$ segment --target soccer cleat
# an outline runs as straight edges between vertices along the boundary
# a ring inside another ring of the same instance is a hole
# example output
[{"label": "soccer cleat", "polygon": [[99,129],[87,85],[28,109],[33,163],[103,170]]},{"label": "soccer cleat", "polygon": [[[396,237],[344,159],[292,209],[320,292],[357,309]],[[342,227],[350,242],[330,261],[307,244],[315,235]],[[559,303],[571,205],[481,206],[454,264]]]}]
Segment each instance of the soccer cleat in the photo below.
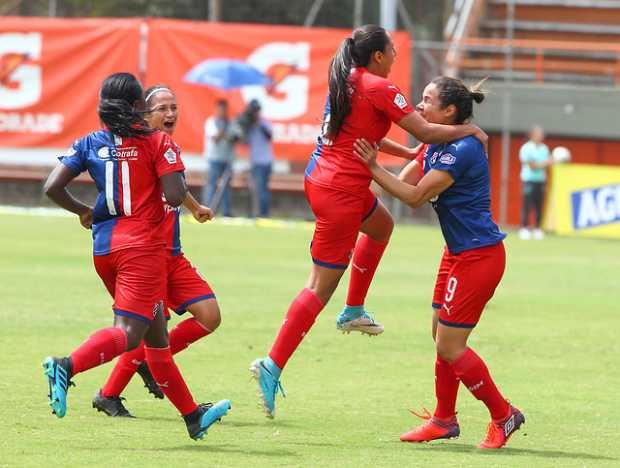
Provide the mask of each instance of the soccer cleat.
[{"label": "soccer cleat", "polygon": [[357,331],[370,336],[375,336],[384,332],[384,326],[374,321],[373,317],[364,310],[363,306],[357,306],[353,307],[349,306],[345,306],[345,307],[336,320],[336,328],[344,333],[349,333],[352,331]]},{"label": "soccer cleat", "polygon": [[197,440],[203,439],[206,434],[209,427],[226,415],[231,408],[231,404],[230,400],[221,400],[215,404],[209,403],[199,404],[197,409],[185,417],[184,418],[190,438]]},{"label": "soccer cleat", "polygon": [[409,432],[405,433],[400,436],[400,440],[404,442],[428,442],[433,440],[457,438],[460,434],[460,428],[455,415],[448,421],[442,420],[431,415],[428,410],[424,407],[424,414],[421,415],[413,411],[410,412],[428,422]]},{"label": "soccer cleat", "polygon": [[48,382],[49,390],[48,399],[53,412],[58,418],[62,418],[66,415],[67,407],[67,397],[68,387],[75,384],[70,380],[71,374],[71,363],[69,358],[64,358],[60,359],[52,357],[48,357],[43,361],[44,374]]},{"label": "soccer cleat", "polygon": [[492,421],[489,423],[487,433],[485,438],[478,446],[479,448],[486,449],[498,449],[504,446],[508,441],[513,433],[519,429],[521,425],[525,423],[525,418],[521,411],[511,405],[510,408],[510,413],[508,417],[500,421]]},{"label": "soccer cleat", "polygon": [[258,383],[259,395],[261,398],[261,405],[267,417],[273,419],[275,416],[275,398],[278,391],[285,397],[285,392],[279,380],[268,367],[265,363],[265,359],[257,359],[252,362],[249,370]]},{"label": "soccer cleat", "polygon": [[149,393],[153,395],[155,398],[162,399],[164,398],[164,394],[159,386],[153,377],[150,371],[146,362],[142,362],[137,369],[137,373],[141,376],[145,385],[145,388],[147,388]]},{"label": "soccer cleat", "polygon": [[99,390],[92,400],[92,407],[98,410],[98,412],[103,412],[109,416],[114,417],[122,417],[135,418],[124,406],[122,402],[125,398],[118,396],[105,397],[101,394],[101,390]]}]

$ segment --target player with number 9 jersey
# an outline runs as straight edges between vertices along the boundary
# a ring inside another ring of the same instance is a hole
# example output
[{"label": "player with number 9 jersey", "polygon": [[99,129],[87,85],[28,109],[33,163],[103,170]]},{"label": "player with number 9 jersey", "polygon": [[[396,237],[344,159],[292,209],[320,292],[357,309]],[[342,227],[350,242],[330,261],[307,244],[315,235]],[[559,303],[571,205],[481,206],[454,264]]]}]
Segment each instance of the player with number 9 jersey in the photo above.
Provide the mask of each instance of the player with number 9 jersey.
[{"label": "player with number 9 jersey", "polygon": [[288,360],[312,326],[316,318],[331,297],[351,260],[352,268],[346,302],[336,321],[336,329],[345,332],[355,331],[377,336],[383,332],[383,326],[375,321],[364,307],[366,296],[393,229],[393,221],[388,211],[370,189],[371,171],[354,155],[353,148],[356,139],[365,138],[384,152],[407,159],[415,157],[411,149],[385,138],[393,122],[424,141],[436,143],[480,133],[476,126],[430,124],[417,114],[397,86],[388,79],[396,54],[394,43],[385,29],[375,25],[366,25],[357,29],[341,43],[330,65],[329,74],[329,91],[323,119],[323,129],[305,172],[305,194],[316,219],[310,250],[313,265],[307,285],[294,300],[268,356],[251,363],[251,372],[257,378],[267,417],[273,417],[275,410],[275,394],[279,388],[279,377]]}]

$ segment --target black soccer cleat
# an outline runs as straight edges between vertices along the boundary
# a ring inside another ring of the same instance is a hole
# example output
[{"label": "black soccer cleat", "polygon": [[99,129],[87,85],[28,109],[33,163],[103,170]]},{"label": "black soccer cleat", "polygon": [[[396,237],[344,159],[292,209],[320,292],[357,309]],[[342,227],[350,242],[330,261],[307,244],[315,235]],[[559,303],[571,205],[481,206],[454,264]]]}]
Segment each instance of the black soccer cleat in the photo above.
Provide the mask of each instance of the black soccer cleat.
[{"label": "black soccer cleat", "polygon": [[135,418],[125,407],[122,402],[125,398],[117,396],[115,397],[106,397],[101,394],[101,390],[99,390],[92,400],[92,407],[96,409],[99,412],[103,412],[109,416],[114,417],[122,417]]},{"label": "black soccer cleat", "polygon": [[155,398],[162,399],[164,398],[164,394],[152,375],[150,371],[146,362],[142,362],[137,369],[137,372],[141,377],[149,393],[153,395]]},{"label": "black soccer cleat", "polygon": [[195,411],[183,417],[186,424],[189,436],[195,440],[203,439],[206,434],[209,427],[217,421],[220,421],[222,417],[226,415],[231,408],[231,402],[228,400],[221,400],[215,404],[209,403],[199,404]]}]

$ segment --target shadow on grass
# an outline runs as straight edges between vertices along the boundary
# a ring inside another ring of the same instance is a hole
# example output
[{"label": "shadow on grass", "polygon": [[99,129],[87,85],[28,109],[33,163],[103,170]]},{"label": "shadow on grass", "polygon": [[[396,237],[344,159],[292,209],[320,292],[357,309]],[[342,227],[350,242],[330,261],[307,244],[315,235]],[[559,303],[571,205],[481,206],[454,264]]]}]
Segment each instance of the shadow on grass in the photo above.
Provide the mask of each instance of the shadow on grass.
[{"label": "shadow on grass", "polygon": [[471,445],[463,444],[444,443],[440,444],[426,444],[422,445],[414,444],[410,444],[412,447],[421,449],[463,453],[473,453],[483,455],[498,455],[515,456],[522,455],[545,458],[560,458],[590,460],[618,461],[618,458],[610,457],[602,455],[579,452],[572,452],[556,450],[543,450],[520,448],[504,447],[500,450],[483,450]]},{"label": "shadow on grass", "polygon": [[[294,457],[299,456],[294,452],[275,447],[271,450],[257,450],[225,444],[209,445],[208,436],[206,440],[190,445],[185,445],[170,447],[151,447],[147,448],[143,447],[115,447],[111,450],[117,451],[134,452],[177,452],[229,453],[244,454],[253,456],[274,457]],[[111,447],[87,447],[85,446],[80,449],[92,451],[110,451]]]}]

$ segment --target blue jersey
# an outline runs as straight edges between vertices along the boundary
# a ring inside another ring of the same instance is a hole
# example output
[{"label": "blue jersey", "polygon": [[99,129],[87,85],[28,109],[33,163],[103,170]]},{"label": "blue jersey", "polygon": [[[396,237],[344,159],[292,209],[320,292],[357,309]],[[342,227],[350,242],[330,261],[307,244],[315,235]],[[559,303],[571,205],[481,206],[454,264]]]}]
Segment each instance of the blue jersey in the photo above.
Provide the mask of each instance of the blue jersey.
[{"label": "blue jersey", "polygon": [[470,136],[450,143],[430,145],[426,154],[424,164],[424,174],[428,173],[431,169],[446,171],[453,177],[454,183],[431,202],[438,216],[442,231],[450,253],[457,254],[464,251],[497,244],[505,238],[506,234],[501,232],[492,218],[490,210],[490,182],[488,162],[482,143],[475,137]]}]

